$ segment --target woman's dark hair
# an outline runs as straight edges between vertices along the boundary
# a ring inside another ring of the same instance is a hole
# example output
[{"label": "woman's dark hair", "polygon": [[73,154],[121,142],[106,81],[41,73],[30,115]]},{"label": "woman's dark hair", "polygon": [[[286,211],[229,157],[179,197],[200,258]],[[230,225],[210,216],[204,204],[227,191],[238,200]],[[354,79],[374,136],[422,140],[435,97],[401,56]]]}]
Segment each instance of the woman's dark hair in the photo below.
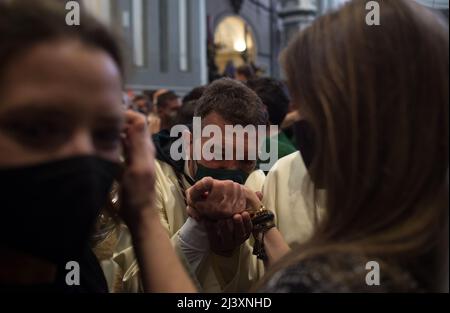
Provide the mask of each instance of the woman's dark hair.
[{"label": "woman's dark hair", "polygon": [[321,17],[292,41],[285,52],[282,59],[292,99],[303,117],[313,125],[315,137],[315,155],[309,173],[314,183],[319,182],[326,192],[324,208],[311,239],[278,266],[286,266],[321,251],[357,251],[371,257],[388,259],[404,267],[430,290],[437,277],[437,252],[448,215],[448,188],[446,177],[449,164],[449,46],[448,25],[431,12],[412,1],[402,0],[383,0],[380,12],[381,26],[368,26],[365,21],[366,0],[353,0],[338,11]]},{"label": "woman's dark hair", "polygon": [[13,0],[11,1],[0,1],[0,82],[4,71],[11,62],[27,52],[36,44],[47,41],[60,40],[78,40],[89,46],[103,50],[111,56],[124,75],[124,69],[120,48],[115,39],[102,24],[85,12],[84,8],[81,9],[80,25],[70,26],[66,24],[66,15],[68,12],[65,8],[66,1],[50,0]]}]

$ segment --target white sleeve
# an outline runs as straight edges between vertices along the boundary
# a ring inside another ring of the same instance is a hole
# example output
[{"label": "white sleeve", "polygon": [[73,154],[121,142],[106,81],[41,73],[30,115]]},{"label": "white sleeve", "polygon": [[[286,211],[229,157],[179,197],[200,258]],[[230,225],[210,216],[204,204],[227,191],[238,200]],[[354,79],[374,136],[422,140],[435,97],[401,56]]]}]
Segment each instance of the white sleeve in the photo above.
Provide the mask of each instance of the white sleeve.
[{"label": "white sleeve", "polygon": [[180,229],[178,233],[178,244],[179,248],[184,255],[190,266],[192,271],[196,272],[198,268],[204,259],[209,253],[210,249],[208,236],[203,224],[198,222],[194,218],[189,217]]}]

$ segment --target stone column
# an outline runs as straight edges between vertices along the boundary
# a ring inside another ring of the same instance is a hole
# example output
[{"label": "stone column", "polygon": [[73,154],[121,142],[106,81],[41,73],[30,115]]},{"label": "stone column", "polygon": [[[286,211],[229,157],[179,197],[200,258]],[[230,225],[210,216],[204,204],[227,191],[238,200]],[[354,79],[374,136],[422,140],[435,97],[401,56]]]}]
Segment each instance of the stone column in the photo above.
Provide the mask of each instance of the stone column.
[{"label": "stone column", "polygon": [[279,0],[278,5],[278,14],[281,20],[283,28],[283,34],[282,45],[286,46],[291,38],[298,32],[303,29],[311,23],[317,15],[318,11],[318,6],[316,0]]}]

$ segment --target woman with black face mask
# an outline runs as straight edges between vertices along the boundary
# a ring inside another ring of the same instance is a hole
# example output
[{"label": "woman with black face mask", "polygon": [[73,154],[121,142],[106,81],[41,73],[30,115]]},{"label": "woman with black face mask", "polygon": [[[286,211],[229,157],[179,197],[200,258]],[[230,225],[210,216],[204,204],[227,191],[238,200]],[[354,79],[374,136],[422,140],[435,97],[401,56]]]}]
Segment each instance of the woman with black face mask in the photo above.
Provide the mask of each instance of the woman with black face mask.
[{"label": "woman with black face mask", "polygon": [[[0,2],[0,205],[2,225],[0,229],[0,289],[17,291],[106,292],[107,286],[101,269],[89,246],[92,231],[100,210],[106,203],[114,180],[118,180],[121,186],[121,212],[134,236],[138,258],[162,268],[161,272],[181,276],[182,269],[159,222],[158,213],[153,211],[154,154],[144,117],[137,113],[122,111],[122,78],[123,68],[118,46],[109,33],[91,17],[82,15],[82,24],[73,28],[65,23],[66,10],[57,0]],[[173,280],[177,285],[161,283],[161,278],[156,274],[143,280],[146,291],[193,291],[189,279]],[[119,162],[121,154],[125,156],[124,166]],[[144,231],[149,243],[142,241]],[[158,254],[151,254],[151,250],[158,250]]]}]

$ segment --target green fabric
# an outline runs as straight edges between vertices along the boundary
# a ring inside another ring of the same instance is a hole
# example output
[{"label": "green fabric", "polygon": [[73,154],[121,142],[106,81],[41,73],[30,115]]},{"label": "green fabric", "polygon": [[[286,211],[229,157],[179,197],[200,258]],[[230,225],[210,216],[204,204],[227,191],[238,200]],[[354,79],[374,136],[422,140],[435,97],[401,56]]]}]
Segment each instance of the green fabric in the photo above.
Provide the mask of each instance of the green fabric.
[{"label": "green fabric", "polygon": [[297,151],[297,150],[289,139],[284,132],[280,132],[277,137],[278,137],[278,155],[279,159],[283,157],[291,154]]}]

